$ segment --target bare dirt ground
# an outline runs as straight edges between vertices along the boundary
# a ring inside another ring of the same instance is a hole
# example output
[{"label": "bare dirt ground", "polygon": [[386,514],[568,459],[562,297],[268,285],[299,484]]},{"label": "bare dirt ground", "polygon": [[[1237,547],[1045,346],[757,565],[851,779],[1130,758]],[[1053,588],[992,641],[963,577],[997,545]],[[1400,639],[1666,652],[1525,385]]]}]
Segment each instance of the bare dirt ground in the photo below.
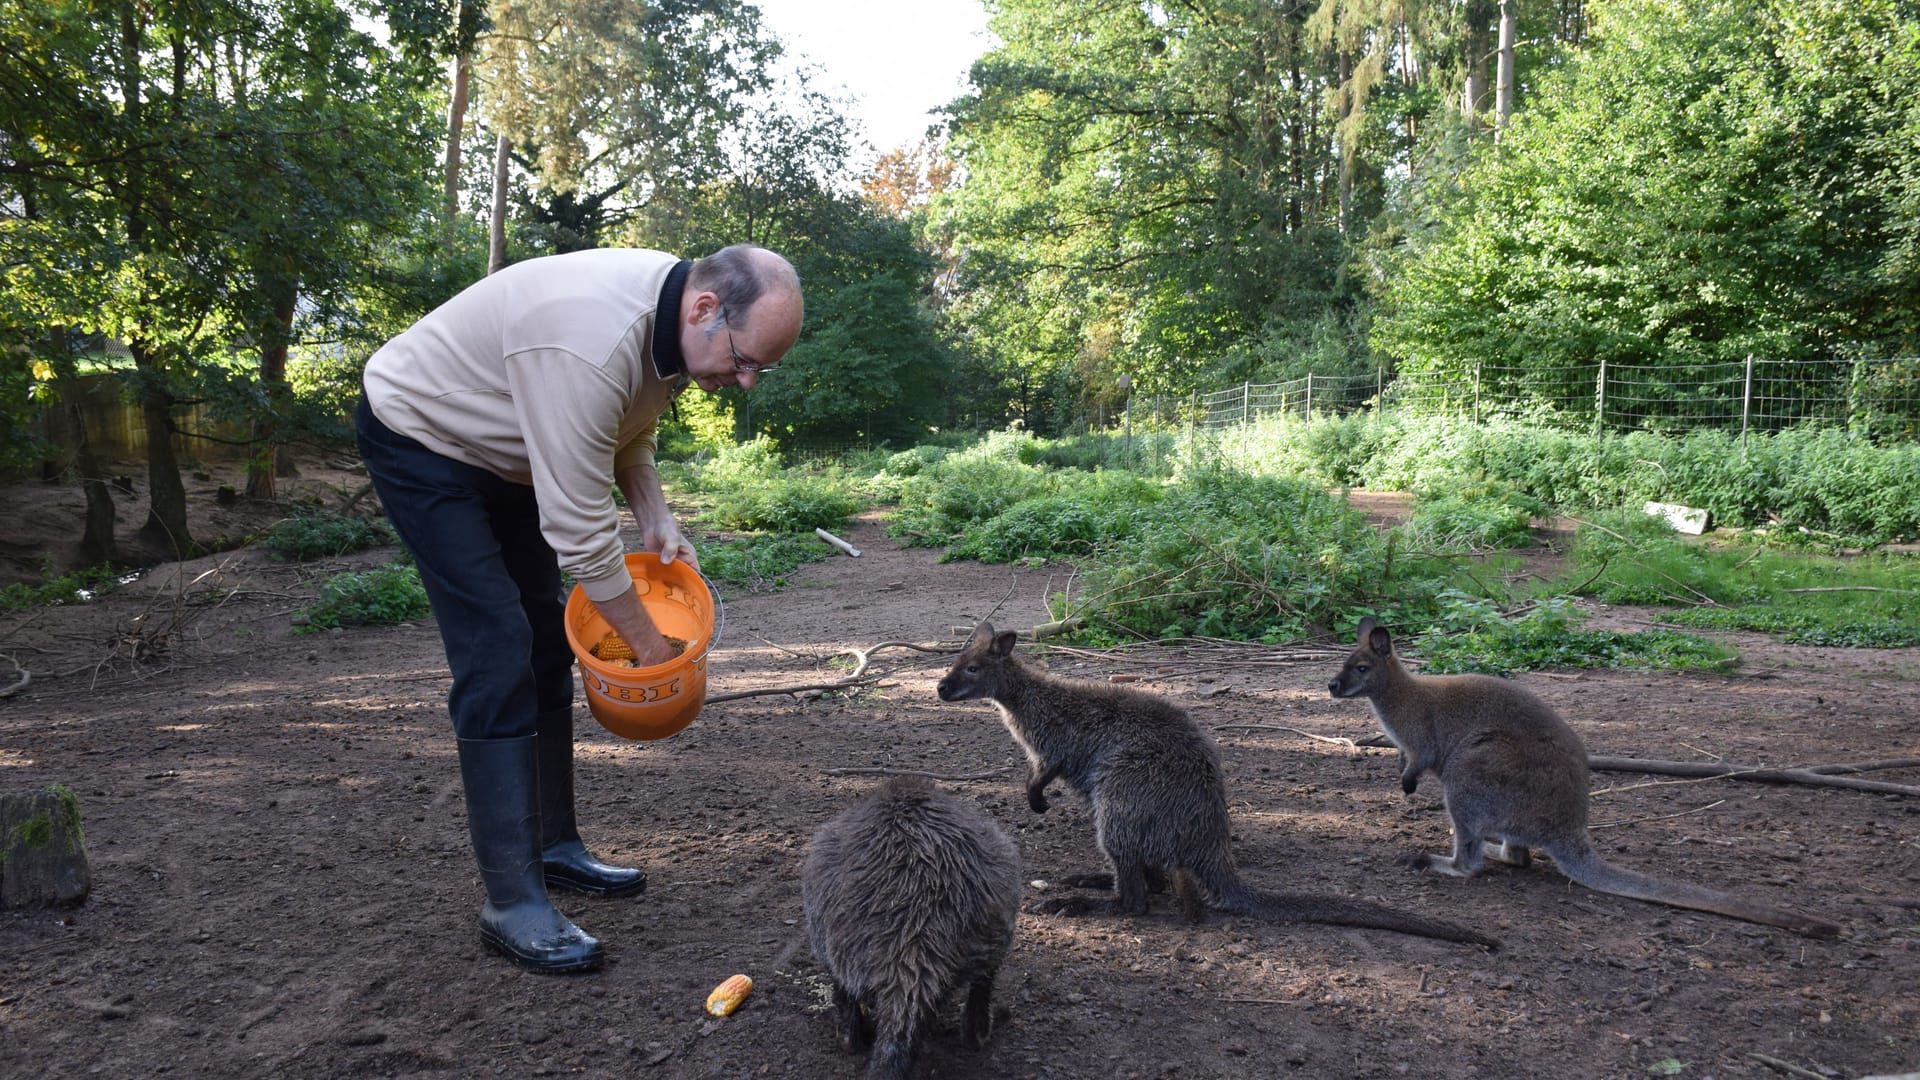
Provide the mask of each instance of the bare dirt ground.
[{"label": "bare dirt ground", "polygon": [[[881,681],[858,692],[750,697],[710,704],[691,729],[656,744],[616,740],[580,712],[579,788],[582,829],[599,855],[646,866],[652,883],[638,899],[559,898],[562,909],[607,944],[608,966],[570,979],[528,975],[481,951],[474,920],[482,895],[467,840],[439,640],[432,624],[291,637],[289,619],[324,576],[392,553],[293,567],[246,549],[154,571],[96,604],[0,615],[0,650],[34,672],[31,684],[0,701],[0,788],[70,785],[83,807],[95,888],[78,909],[0,914],[0,1077],[760,1076],[855,1077],[863,1062],[839,1054],[800,923],[798,867],[813,828],[878,781],[858,769],[938,772],[1007,827],[1024,853],[1030,906],[1068,874],[1100,870],[1084,805],[1062,794],[1044,817],[1026,809],[1021,757],[987,704],[937,701],[943,657],[892,647],[872,654]],[[1223,745],[1242,870],[1261,886],[1340,893],[1471,923],[1504,939],[1497,953],[1389,933],[1216,918],[1195,927],[1169,909],[1132,921],[1025,914],[995,998],[1010,1014],[985,1051],[963,1047],[950,1017],[915,1073],[921,1078],[1564,1077],[1855,1077],[1920,1070],[1920,799],[1840,790],[1596,773],[1596,841],[1618,862],[1830,916],[1847,927],[1832,943],[1572,887],[1548,865],[1444,881],[1400,869],[1400,856],[1448,843],[1436,790],[1402,796],[1392,752],[1328,742],[1373,731],[1365,705],[1327,698],[1339,650],[1160,646],[1112,655],[1042,649],[1054,671],[1105,680],[1119,675],[1180,700]],[[1920,652],[1798,648],[1736,634],[1745,662],[1731,675],[1544,672],[1523,679],[1565,712],[1596,754],[1789,765],[1920,756]],[[1065,570],[937,563],[935,552],[896,549],[870,516],[846,530],[863,554],[804,567],[783,592],[726,595],[727,637],[710,662],[712,695],[836,680],[851,650],[901,640],[942,648],[997,604],[1002,628],[1036,624]],[[0,498],[15,555],[75,492],[13,488]],[[758,983],[744,1009],[720,1021],[701,1012],[707,991],[735,971]],[[1913,768],[1873,777],[1920,784]]]}]

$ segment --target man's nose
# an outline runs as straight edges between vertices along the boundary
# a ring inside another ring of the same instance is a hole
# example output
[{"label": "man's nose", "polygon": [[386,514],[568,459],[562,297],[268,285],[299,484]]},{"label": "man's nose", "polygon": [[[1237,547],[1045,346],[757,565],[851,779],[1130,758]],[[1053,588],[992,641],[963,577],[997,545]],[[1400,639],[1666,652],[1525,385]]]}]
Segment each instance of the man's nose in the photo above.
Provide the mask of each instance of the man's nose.
[{"label": "man's nose", "polygon": [[752,389],[757,379],[757,373],[748,371],[737,372],[736,379],[737,385],[746,390]]}]

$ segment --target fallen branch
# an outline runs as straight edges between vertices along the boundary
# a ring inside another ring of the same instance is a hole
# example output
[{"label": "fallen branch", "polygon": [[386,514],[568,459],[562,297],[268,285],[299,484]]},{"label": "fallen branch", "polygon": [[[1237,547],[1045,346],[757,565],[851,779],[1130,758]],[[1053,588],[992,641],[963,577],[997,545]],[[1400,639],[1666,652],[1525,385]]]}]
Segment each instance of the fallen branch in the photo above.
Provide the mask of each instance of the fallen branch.
[{"label": "fallen branch", "polygon": [[879,675],[862,678],[841,680],[831,683],[776,687],[733,692],[707,696],[705,704],[763,696],[785,695],[813,691],[830,691],[870,685],[879,681]]},{"label": "fallen branch", "polygon": [[1722,799],[1690,810],[1671,814],[1659,815],[1616,821],[1590,823],[1588,827],[1590,830],[1614,827],[1621,827],[1650,821],[1663,820],[1682,817],[1708,810],[1723,804],[1726,800]]},{"label": "fallen branch", "polygon": [[1275,725],[1244,723],[1217,725],[1214,731],[1239,730],[1276,730],[1290,732],[1314,740],[1346,746],[1352,748],[1359,748],[1354,740],[1349,738],[1324,736],[1296,728],[1282,725]]},{"label": "fallen branch", "polygon": [[[1915,797],[1920,797],[1920,787],[1832,775],[1821,770],[1834,766],[1792,767],[1786,768],[1612,757],[1589,757],[1589,767],[1597,771],[1629,772],[1697,778],[1701,780],[1717,779],[1836,788]],[[1632,788],[1611,788],[1593,792],[1599,794]]]},{"label": "fallen branch", "polygon": [[18,676],[17,681],[4,689],[0,689],[0,699],[10,697],[24,689],[31,683],[32,673],[14,657],[6,654],[3,658],[12,663]]},{"label": "fallen branch", "polygon": [[892,640],[881,642],[865,649],[845,649],[833,655],[855,655],[859,662],[849,678],[858,678],[864,674],[870,662],[871,654],[887,647],[905,648],[927,653],[942,655],[949,655],[957,651],[953,649],[930,647],[902,640]]},{"label": "fallen branch", "polygon": [[1828,1080],[1822,1074],[1797,1066],[1785,1061],[1761,1053],[1749,1053],[1748,1057],[1772,1068],[1790,1075],[1817,1080]]},{"label": "fallen branch", "polygon": [[906,776],[924,777],[935,780],[955,782],[973,782],[997,778],[1005,775],[1008,770],[1004,768],[982,773],[962,775],[941,774],[922,771],[879,767],[849,767],[824,769],[823,774],[833,776],[861,775]]}]

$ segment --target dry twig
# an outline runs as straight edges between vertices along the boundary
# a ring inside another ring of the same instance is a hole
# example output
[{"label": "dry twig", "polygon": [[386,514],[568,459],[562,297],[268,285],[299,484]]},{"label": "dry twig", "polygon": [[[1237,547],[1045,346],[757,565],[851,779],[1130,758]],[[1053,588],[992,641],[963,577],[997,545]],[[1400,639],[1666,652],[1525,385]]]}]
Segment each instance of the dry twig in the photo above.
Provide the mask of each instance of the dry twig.
[{"label": "dry twig", "polygon": [[1004,768],[987,772],[962,775],[941,774],[917,770],[898,769],[885,767],[847,767],[824,769],[823,774],[833,776],[862,775],[900,776],[913,776],[942,781],[959,782],[974,782],[997,778],[1005,775],[1009,771]]},{"label": "dry twig", "polygon": [[1215,726],[1214,731],[1239,730],[1276,730],[1294,733],[1313,740],[1340,745],[1358,749],[1355,740],[1349,738],[1324,736],[1289,726],[1245,723],[1236,723]]},{"label": "dry twig", "polygon": [[[1695,783],[1718,779],[1837,788],[1916,797],[1920,797],[1920,787],[1831,775],[1824,770],[1834,766],[1790,767],[1786,768],[1612,757],[1590,757],[1589,768],[1598,771],[1633,772],[1696,778],[1691,780],[1659,781],[1597,790],[1591,794],[1598,795],[1647,787]],[[1851,771],[1861,771],[1860,765],[1842,766]]]}]

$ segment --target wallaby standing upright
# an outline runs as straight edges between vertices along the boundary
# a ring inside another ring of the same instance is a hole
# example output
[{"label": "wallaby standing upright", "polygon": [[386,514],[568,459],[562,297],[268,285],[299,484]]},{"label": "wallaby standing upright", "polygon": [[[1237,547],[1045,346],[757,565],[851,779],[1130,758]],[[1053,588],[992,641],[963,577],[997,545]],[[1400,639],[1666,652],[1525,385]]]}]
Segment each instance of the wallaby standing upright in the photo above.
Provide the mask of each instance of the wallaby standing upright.
[{"label": "wallaby standing upright", "polygon": [[1588,830],[1589,768],[1585,744],[1553,708],[1530,691],[1507,680],[1485,675],[1415,675],[1400,663],[1387,630],[1368,617],[1357,627],[1357,645],[1328,689],[1335,698],[1367,697],[1381,726],[1401,752],[1403,790],[1411,796],[1422,773],[1431,770],[1440,781],[1454,839],[1451,857],[1422,853],[1407,860],[1410,866],[1465,878],[1481,871],[1484,858],[1526,866],[1534,846],[1543,849],[1569,878],[1594,890],[1775,926],[1813,937],[1837,937],[1840,927],[1825,920],[1775,908],[1707,888],[1657,879],[1605,862],[1593,848]]},{"label": "wallaby standing upright", "polygon": [[982,622],[937,689],[943,701],[990,698],[1031,764],[1026,796],[1034,813],[1046,811],[1045,785],[1059,777],[1087,798],[1093,811],[1096,845],[1112,866],[1111,881],[1092,877],[1076,883],[1112,888],[1113,898],[1099,905],[1068,899],[1046,903],[1045,910],[1060,913],[1145,914],[1149,889],[1169,880],[1196,922],[1208,908],[1275,920],[1371,927],[1497,948],[1497,940],[1463,927],[1342,898],[1263,892],[1250,887],[1238,873],[1232,855],[1223,772],[1217,747],[1181,708],[1164,698],[1137,689],[1058,678],[1030,668],[1014,655],[1015,635]]},{"label": "wallaby standing upright", "polygon": [[1011,839],[976,806],[921,779],[894,779],[823,825],[815,834],[801,873],[807,933],[814,953],[831,975],[840,1046],[851,1053],[872,1045],[868,1080],[904,1080],[941,1003],[965,985],[964,1035],[975,1045],[984,1045],[991,1033],[990,997],[999,968],[1012,947],[1022,887],[1019,856]]}]

